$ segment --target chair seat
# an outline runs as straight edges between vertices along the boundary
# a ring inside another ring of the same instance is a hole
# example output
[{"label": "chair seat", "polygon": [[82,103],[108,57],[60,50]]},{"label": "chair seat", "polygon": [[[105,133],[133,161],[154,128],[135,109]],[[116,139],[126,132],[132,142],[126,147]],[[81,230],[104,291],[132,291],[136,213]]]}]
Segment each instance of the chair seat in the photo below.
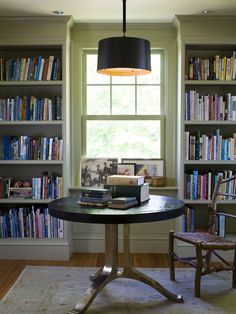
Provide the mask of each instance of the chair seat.
[{"label": "chair seat", "polygon": [[194,245],[198,242],[202,243],[201,244],[202,249],[225,250],[223,251],[231,250],[236,248],[236,242],[232,241],[231,240],[217,235],[213,235],[207,232],[192,232],[194,233],[188,232],[176,232],[175,234],[174,232],[174,237],[180,240],[190,243]]}]

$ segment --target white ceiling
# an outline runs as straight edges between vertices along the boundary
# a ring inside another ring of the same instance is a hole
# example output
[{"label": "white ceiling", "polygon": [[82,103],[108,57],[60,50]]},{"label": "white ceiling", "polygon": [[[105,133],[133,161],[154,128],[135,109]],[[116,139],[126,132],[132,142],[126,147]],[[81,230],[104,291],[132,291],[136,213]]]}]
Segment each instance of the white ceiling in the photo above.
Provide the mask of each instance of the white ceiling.
[{"label": "white ceiling", "polygon": [[[82,22],[86,23],[97,22],[122,22],[122,0],[38,0],[0,0],[0,16],[27,16],[54,15],[52,11],[59,10],[63,10],[65,15],[72,15],[76,22]],[[236,15],[236,0],[165,0],[161,1],[155,0],[127,0],[126,3],[127,8],[126,11],[127,23],[132,22],[146,23],[171,22],[175,15],[201,15],[203,10],[211,10],[215,11],[210,15]]]}]

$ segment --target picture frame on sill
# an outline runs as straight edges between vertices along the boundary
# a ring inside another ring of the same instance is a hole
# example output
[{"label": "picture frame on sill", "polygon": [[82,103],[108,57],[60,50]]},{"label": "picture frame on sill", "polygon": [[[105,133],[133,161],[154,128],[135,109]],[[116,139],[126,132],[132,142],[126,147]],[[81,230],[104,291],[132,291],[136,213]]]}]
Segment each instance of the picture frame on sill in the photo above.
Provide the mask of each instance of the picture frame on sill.
[{"label": "picture frame on sill", "polygon": [[81,187],[94,187],[103,188],[104,184],[106,184],[106,179],[108,175],[116,175],[118,170],[118,158],[82,158],[81,161]]},{"label": "picture frame on sill", "polygon": [[119,163],[118,166],[118,175],[135,175],[135,165],[136,167],[135,163]]},{"label": "picture frame on sill", "polygon": [[120,160],[123,163],[135,163],[135,175],[142,175],[146,177],[163,177],[165,176],[164,165],[164,160],[162,159],[138,159],[128,158],[124,158]]}]

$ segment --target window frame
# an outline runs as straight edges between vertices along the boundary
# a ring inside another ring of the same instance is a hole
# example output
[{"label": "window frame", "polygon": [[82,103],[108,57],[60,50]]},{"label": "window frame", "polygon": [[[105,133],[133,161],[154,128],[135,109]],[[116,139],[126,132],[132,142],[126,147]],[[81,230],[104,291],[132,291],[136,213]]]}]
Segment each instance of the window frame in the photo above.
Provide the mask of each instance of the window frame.
[{"label": "window frame", "polygon": [[[87,155],[86,150],[87,142],[86,144],[87,125],[87,121],[101,121],[99,120],[114,121],[122,120],[124,121],[151,120],[155,120],[160,121],[160,156],[157,157],[163,159],[165,158],[165,114],[164,109],[165,105],[165,97],[164,97],[166,93],[165,88],[165,53],[164,49],[152,49],[151,53],[156,54],[154,53],[160,54],[161,60],[161,70],[160,83],[150,84],[145,84],[137,83],[137,78],[135,78],[135,109],[136,113],[131,115],[119,115],[111,114],[112,101],[112,97],[110,97],[110,109],[110,114],[104,115],[87,115],[87,86],[92,84],[87,84],[87,80],[86,76],[87,72],[86,56],[89,54],[97,54],[97,49],[83,49],[82,52],[82,91],[81,130],[82,135],[81,156],[86,157],[92,157]],[[137,86],[160,86],[160,114],[154,115],[137,114]],[[110,85],[110,96],[112,96],[112,80],[110,79],[108,84],[103,85]],[[127,86],[130,84],[115,84],[114,85]],[[151,155],[150,158],[154,158]],[[93,85],[96,86],[96,84]]]}]

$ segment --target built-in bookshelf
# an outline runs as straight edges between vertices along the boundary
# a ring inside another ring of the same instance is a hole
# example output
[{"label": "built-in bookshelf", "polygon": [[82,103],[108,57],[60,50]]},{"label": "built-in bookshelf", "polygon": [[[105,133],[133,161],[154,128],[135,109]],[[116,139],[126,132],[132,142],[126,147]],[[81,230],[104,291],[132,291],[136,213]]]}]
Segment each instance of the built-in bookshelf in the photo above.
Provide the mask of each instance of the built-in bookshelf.
[{"label": "built-in bookshelf", "polygon": [[[208,224],[208,209],[218,174],[228,177],[236,173],[236,57],[236,41],[230,37],[229,26],[233,20],[229,18],[219,36],[213,32],[214,27],[218,30],[216,18],[210,18],[196,17],[192,19],[192,24],[190,28],[190,17],[178,17],[177,21],[179,32],[179,81],[180,85],[178,109],[180,125],[178,129],[179,149],[178,155],[179,169],[178,179],[179,191],[179,196],[189,207],[184,219],[179,225],[179,229],[193,231],[207,230]],[[235,200],[226,200],[222,199],[218,201],[220,210],[229,213],[235,213],[236,204]],[[225,233],[236,235],[233,221],[227,221]],[[219,37],[225,30],[225,37]],[[229,189],[236,189],[232,185]],[[203,24],[206,29],[203,33]],[[201,26],[197,32],[199,25]]]},{"label": "built-in bookshelf", "polygon": [[[63,259],[68,259],[70,254],[69,233],[68,223],[50,216],[48,212],[48,203],[53,200],[68,195],[68,162],[67,158],[69,146],[67,139],[69,112],[67,92],[68,78],[66,68],[68,58],[66,36],[66,32],[58,36],[57,40],[49,40],[57,31],[58,23],[55,19],[55,25],[45,19],[29,19],[28,27],[39,22],[39,32],[35,38],[29,35],[30,31],[22,37],[22,42],[16,41],[10,36],[7,41],[0,42],[0,202],[1,206],[0,215],[0,258]],[[40,29],[43,22],[50,25],[48,35],[42,38],[43,29]],[[58,22],[67,30],[68,18]],[[25,27],[24,20],[15,22],[20,24],[21,32]],[[3,24],[7,23],[4,19]]]}]

